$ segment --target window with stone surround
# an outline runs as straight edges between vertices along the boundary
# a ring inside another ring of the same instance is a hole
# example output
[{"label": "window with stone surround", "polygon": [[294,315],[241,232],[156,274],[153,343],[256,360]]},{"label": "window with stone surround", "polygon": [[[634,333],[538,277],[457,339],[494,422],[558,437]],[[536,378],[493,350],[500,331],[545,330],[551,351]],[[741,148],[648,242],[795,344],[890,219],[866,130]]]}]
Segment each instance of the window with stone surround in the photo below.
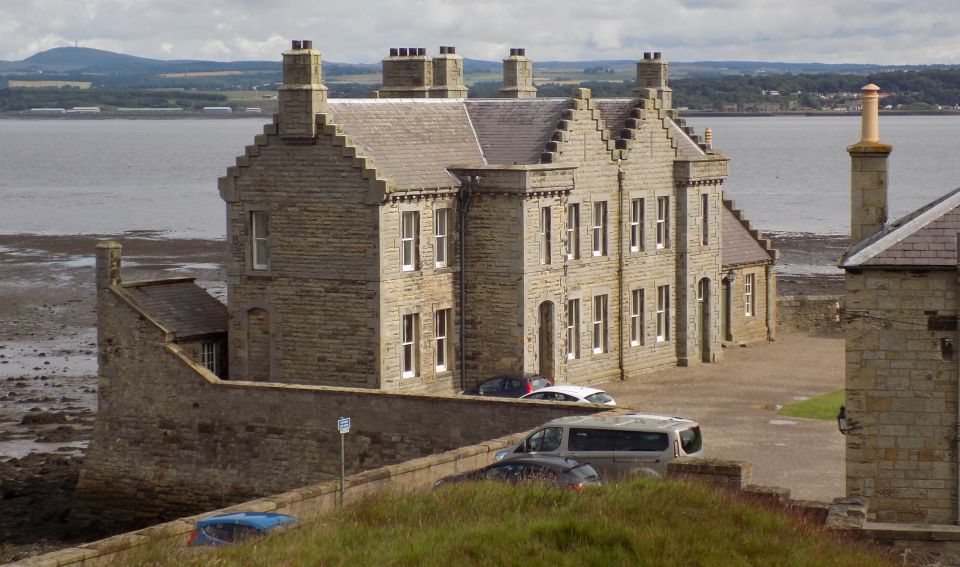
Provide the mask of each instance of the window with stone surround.
[{"label": "window with stone surround", "polygon": [[669,210],[670,208],[669,197],[658,197],[657,202],[656,240],[656,249],[669,248],[670,244],[669,239]]},{"label": "window with stone surround", "polygon": [[701,245],[708,245],[710,236],[709,211],[709,194],[703,193],[705,194],[701,194]]},{"label": "window with stone surround", "polygon": [[251,254],[250,258],[253,270],[265,270],[269,269],[269,216],[267,211],[251,211],[249,214],[250,232],[251,240]]},{"label": "window with stone surround", "polygon": [[580,244],[579,240],[580,220],[580,208],[579,204],[567,204],[567,224],[566,228],[567,238],[567,260],[574,260],[580,258]]},{"label": "window with stone surround", "polygon": [[744,278],[744,292],[745,312],[745,316],[750,317],[754,316],[756,311],[755,298],[755,274],[746,274]]},{"label": "window with stone surround", "polygon": [[440,208],[435,210],[434,221],[435,255],[435,268],[442,268],[450,266],[451,248],[450,228],[452,216],[452,212],[450,208]]},{"label": "window with stone surround", "polygon": [[219,365],[218,363],[220,350],[218,341],[204,341],[201,343],[200,358],[201,365],[214,374],[219,375]]},{"label": "window with stone surround", "polygon": [[435,313],[435,320],[434,324],[436,363],[435,367],[437,372],[442,372],[448,370],[450,366],[451,351],[449,337],[451,314],[451,308],[437,310]]},{"label": "window with stone surround", "polygon": [[401,362],[402,378],[408,378],[419,376],[418,358],[419,360],[419,314],[415,314],[402,315],[401,343],[402,347]]},{"label": "window with stone surround", "polygon": [[630,333],[630,338],[631,346],[638,346],[644,344],[644,311],[645,295],[643,289],[635,289],[631,291]]},{"label": "window with stone surround", "polygon": [[401,213],[401,263],[403,271],[414,271],[419,269],[419,212],[415,211],[407,211]]},{"label": "window with stone surround", "polygon": [[567,301],[567,359],[576,359],[580,358],[580,299],[571,299]]},{"label": "window with stone surround", "polygon": [[656,334],[656,338],[657,342],[669,341],[669,331],[670,287],[669,285],[657,286]]},{"label": "window with stone surround", "polygon": [[598,295],[593,298],[593,350],[594,354],[606,353],[608,349],[608,295]]},{"label": "window with stone surround", "polygon": [[607,201],[595,201],[593,204],[593,222],[592,231],[593,249],[592,247],[593,256],[607,256]]},{"label": "window with stone surround", "polygon": [[552,219],[550,206],[540,208],[539,240],[540,242],[540,265],[551,265],[552,256],[551,245],[552,245],[551,226]]},{"label": "window with stone surround", "polygon": [[644,239],[643,222],[644,218],[645,200],[641,198],[631,200],[630,225],[630,252],[636,252],[643,249],[645,245]]}]

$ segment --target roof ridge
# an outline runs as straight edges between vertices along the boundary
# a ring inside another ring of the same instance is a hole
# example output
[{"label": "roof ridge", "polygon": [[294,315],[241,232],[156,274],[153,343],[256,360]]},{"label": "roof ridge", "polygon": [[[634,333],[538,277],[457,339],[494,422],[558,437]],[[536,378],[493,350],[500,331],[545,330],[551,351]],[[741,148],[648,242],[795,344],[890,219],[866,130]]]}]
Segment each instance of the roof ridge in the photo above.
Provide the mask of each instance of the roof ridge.
[{"label": "roof ridge", "polygon": [[879,232],[851,246],[840,260],[839,265],[844,268],[858,266],[866,262],[883,252],[893,247],[952,210],[960,206],[960,188],[959,187],[907,214],[885,227]]}]

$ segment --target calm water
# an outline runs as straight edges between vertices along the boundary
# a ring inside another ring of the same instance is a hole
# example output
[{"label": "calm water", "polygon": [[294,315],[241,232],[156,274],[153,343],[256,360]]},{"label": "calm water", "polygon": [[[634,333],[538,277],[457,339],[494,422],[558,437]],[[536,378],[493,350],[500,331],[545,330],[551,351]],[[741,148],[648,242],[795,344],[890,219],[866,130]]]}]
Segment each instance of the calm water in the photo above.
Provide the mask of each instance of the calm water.
[{"label": "calm water", "polygon": [[[0,233],[70,234],[83,233],[113,234],[139,230],[158,231],[172,236],[216,238],[224,234],[224,206],[217,192],[217,179],[262,129],[262,119],[233,119],[229,120],[0,120]],[[727,190],[757,228],[772,231],[846,233],[849,217],[849,159],[844,148],[859,138],[859,117],[738,117],[734,118],[692,118],[688,120],[700,133],[707,125],[714,129],[714,145],[731,159]],[[960,185],[955,154],[960,117],[885,117],[881,117],[881,138],[895,147],[890,160],[890,217],[896,218]]]}]

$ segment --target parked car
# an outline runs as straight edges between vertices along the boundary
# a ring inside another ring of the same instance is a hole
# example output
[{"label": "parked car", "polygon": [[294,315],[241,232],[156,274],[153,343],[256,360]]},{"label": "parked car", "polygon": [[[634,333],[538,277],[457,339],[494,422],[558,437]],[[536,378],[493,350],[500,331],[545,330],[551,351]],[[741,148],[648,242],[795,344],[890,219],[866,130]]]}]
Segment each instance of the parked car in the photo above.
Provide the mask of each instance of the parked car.
[{"label": "parked car", "polygon": [[198,521],[194,530],[188,538],[188,546],[198,546],[226,545],[299,525],[297,518],[285,514],[252,512],[237,513],[216,515]]},{"label": "parked car", "polygon": [[549,379],[541,375],[530,373],[507,375],[499,376],[482,382],[475,387],[464,392],[467,395],[473,395],[497,397],[517,398],[534,391],[551,385]]},{"label": "parked car", "polygon": [[702,450],[703,440],[698,422],[682,418],[652,414],[633,414],[613,416],[571,416],[555,419],[539,427],[523,441],[496,453],[497,462],[508,462],[514,459],[536,456],[552,456],[568,458],[590,463],[604,479],[614,476],[661,476],[666,474],[667,464],[676,457],[696,454]]},{"label": "parked car", "polygon": [[489,480],[516,484],[522,482],[542,481],[577,490],[589,485],[600,485],[600,477],[590,464],[577,462],[573,459],[549,456],[524,456],[500,462],[469,472],[443,478],[435,482],[435,488],[448,484],[469,481],[480,481]]},{"label": "parked car", "polygon": [[611,405],[616,405],[615,400],[608,394],[604,391],[599,389],[580,386],[561,385],[545,387],[520,397],[522,399],[533,400],[556,401],[589,403]]}]

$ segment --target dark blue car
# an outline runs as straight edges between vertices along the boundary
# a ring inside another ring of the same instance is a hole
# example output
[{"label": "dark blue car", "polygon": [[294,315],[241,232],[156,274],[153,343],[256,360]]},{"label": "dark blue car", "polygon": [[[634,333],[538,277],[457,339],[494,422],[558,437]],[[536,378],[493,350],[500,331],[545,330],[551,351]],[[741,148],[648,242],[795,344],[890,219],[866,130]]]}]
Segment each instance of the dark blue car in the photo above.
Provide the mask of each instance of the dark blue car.
[{"label": "dark blue car", "polygon": [[227,545],[252,537],[261,536],[279,530],[295,526],[300,523],[295,517],[276,513],[243,512],[239,513],[226,514],[209,517],[197,522],[195,530],[191,533],[188,539],[188,544],[192,546]]}]

